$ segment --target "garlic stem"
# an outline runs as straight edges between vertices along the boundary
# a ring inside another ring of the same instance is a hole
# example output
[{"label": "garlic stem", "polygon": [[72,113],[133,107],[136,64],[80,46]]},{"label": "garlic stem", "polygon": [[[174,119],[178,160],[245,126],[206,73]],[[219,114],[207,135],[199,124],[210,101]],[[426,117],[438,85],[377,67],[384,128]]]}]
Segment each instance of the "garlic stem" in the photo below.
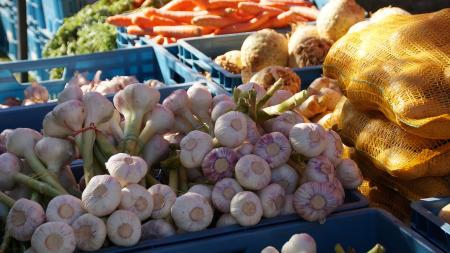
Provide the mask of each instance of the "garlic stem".
[{"label": "garlic stem", "polygon": [[187,170],[184,166],[180,166],[182,167],[179,167],[178,174],[179,178],[178,179],[179,189],[181,193],[184,193],[188,191],[188,181]]},{"label": "garlic stem", "polygon": [[157,184],[161,184],[160,183],[156,178],[151,175],[152,174],[147,173],[146,178],[145,176],[147,186],[152,186]]},{"label": "garlic stem", "polygon": [[178,193],[178,188],[179,184],[178,179],[178,170],[174,168],[170,168],[169,175],[169,185],[172,190],[176,193]]},{"label": "garlic stem", "polygon": [[95,141],[102,152],[105,154],[106,158],[108,158],[113,155],[119,152],[118,151],[110,142],[109,142],[107,138],[103,133],[97,131]]},{"label": "garlic stem", "polygon": [[27,186],[33,190],[38,192],[46,196],[53,197],[64,194],[68,194],[67,193],[63,193],[55,189],[49,185],[43,182],[41,182],[21,173],[18,173],[13,176],[14,180],[18,182]]},{"label": "garlic stem", "polygon": [[13,238],[12,237],[9,232],[9,231],[6,230],[3,236],[2,243],[0,246],[0,251],[1,253],[5,253],[9,251],[6,251],[9,247],[11,243]]},{"label": "garlic stem", "polygon": [[91,178],[96,175],[94,174],[92,167],[93,161],[94,161],[92,153],[94,147],[95,137],[95,132],[92,130],[88,130],[82,134],[82,147],[81,151],[83,159],[83,166],[84,176],[87,184],[89,182]]},{"label": "garlic stem", "polygon": [[61,184],[56,180],[56,176],[55,176],[49,172],[37,157],[34,154],[26,157],[25,158],[27,162],[30,166],[42,180],[49,184],[53,188],[60,194],[67,194],[67,192]]},{"label": "garlic stem", "polygon": [[9,208],[11,208],[14,204],[15,202],[16,201],[1,191],[0,192],[0,202],[4,204]]},{"label": "garlic stem", "polygon": [[264,108],[260,111],[258,113],[258,121],[261,119],[267,119],[273,116],[279,115],[286,111],[290,110],[295,107],[298,106],[306,100],[309,96],[308,92],[305,90],[302,91],[297,93],[282,103],[272,106]]},{"label": "garlic stem", "polygon": [[257,102],[256,109],[259,110],[266,104],[275,93],[278,90],[282,88],[284,84],[284,80],[281,78],[279,78],[269,89],[263,97]]}]

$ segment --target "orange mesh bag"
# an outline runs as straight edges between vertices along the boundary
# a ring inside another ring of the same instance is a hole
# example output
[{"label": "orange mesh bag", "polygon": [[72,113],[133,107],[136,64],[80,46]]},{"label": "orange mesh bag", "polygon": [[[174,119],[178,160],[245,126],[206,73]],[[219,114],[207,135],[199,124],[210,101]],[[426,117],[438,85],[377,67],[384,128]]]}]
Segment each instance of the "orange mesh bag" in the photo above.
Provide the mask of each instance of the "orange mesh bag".
[{"label": "orange mesh bag", "polygon": [[373,24],[358,32],[347,34],[337,41],[330,50],[323,65],[324,75],[331,78],[338,79],[340,87],[348,98],[360,111],[380,111],[390,120],[408,132],[428,139],[450,139],[450,9],[444,9],[434,13],[415,15],[395,15]]},{"label": "orange mesh bag", "polygon": [[404,180],[410,180],[423,177],[450,175],[450,140],[437,140],[424,138],[408,133],[395,124],[385,119],[383,115],[379,114],[370,114],[357,111],[355,106],[348,100],[344,98],[337,105],[332,117],[336,124],[333,128],[339,133],[344,143],[350,146],[354,146],[358,152],[373,162],[377,168],[381,169],[398,178]]}]

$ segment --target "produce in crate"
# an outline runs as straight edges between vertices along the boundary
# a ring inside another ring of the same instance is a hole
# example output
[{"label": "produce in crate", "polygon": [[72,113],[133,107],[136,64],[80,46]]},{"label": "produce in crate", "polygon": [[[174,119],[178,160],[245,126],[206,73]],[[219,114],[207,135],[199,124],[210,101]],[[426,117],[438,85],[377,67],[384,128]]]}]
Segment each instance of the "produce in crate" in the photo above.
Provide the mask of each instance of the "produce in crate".
[{"label": "produce in crate", "polygon": [[442,208],[439,213],[439,217],[445,221],[445,222],[450,224],[450,204],[448,204]]},{"label": "produce in crate", "polygon": [[[303,123],[303,116],[291,111],[310,95],[308,91],[299,92],[267,107],[267,103],[284,85],[280,78],[267,90],[255,83],[246,84],[236,89],[232,99],[222,95],[212,98],[211,93],[198,83],[187,90],[177,90],[157,105],[160,95],[157,89],[138,83],[128,85],[114,96],[114,105],[97,92],[90,92],[72,97],[66,91],[62,92],[65,101],[54,108],[43,121],[45,137],[29,129],[14,129],[7,137],[7,153],[0,155],[0,167],[8,177],[1,180],[2,190],[13,190],[21,183],[31,189],[31,194],[17,201],[0,191],[0,201],[10,207],[4,242],[7,246],[10,237],[20,241],[30,241],[35,250],[46,249],[51,252],[71,252],[76,248],[93,252],[104,246],[107,236],[112,244],[120,246],[133,246],[140,240],[173,236],[176,230],[186,232],[203,230],[209,227],[236,224],[247,226],[256,225],[260,220],[297,212],[305,220],[323,222],[328,214],[343,203],[344,194],[343,187],[356,187],[360,182],[358,169],[354,167],[339,174],[342,184],[335,169],[341,159],[338,137],[315,123]],[[84,176],[73,191],[74,195],[68,195],[51,173],[61,171],[74,159],[75,152],[84,160]],[[291,116],[294,120],[282,127],[284,133],[273,131],[264,132],[261,126],[271,119],[273,126],[282,115]],[[231,101],[236,106],[223,112],[214,119],[211,115],[216,107]],[[24,164],[15,155],[22,157],[38,173],[29,178]],[[188,129],[181,137],[174,127],[179,120],[183,120]],[[309,138],[311,143],[320,142],[313,155],[302,138]],[[30,225],[27,229],[19,226],[18,218]],[[215,215],[221,216],[215,224],[211,224]],[[155,143],[165,143],[159,151]],[[81,197],[77,196],[78,188],[83,189]],[[64,233],[55,235],[56,227]],[[73,91],[71,84],[65,88]],[[35,210],[33,214],[28,214],[28,210]]]}]

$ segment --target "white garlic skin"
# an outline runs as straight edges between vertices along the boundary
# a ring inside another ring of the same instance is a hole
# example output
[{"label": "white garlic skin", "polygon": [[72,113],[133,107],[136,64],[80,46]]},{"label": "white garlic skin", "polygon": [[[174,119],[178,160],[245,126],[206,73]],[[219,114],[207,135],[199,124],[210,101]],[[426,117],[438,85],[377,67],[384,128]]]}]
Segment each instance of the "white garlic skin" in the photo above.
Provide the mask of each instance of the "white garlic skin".
[{"label": "white garlic skin", "polygon": [[256,155],[247,155],[241,158],[240,158],[236,165],[235,170],[235,177],[241,186],[247,189],[254,190],[261,190],[270,183],[271,179],[271,172],[270,168],[268,164],[265,160],[260,157]]},{"label": "white garlic skin", "polygon": [[262,136],[254,146],[254,153],[265,160],[269,164],[270,168],[274,168],[286,163],[288,161],[292,151],[291,146],[289,141],[282,133],[278,132],[272,132]]},{"label": "white garlic skin", "polygon": [[276,183],[283,187],[283,190],[284,188],[286,194],[292,194],[297,189],[299,177],[297,171],[287,164],[284,164],[280,166],[271,170],[271,181],[272,183]]},{"label": "white garlic skin", "polygon": [[230,95],[224,94],[221,94],[214,96],[212,100],[212,105],[213,109],[218,103],[225,101],[233,101],[232,97],[228,96]]},{"label": "white garlic skin", "polygon": [[188,189],[188,192],[191,192],[196,193],[201,195],[210,203],[211,203],[212,189],[212,187],[210,186],[205,185],[201,184],[198,184],[194,185]]},{"label": "white garlic skin", "polygon": [[216,148],[210,151],[204,158],[202,164],[202,168],[203,176],[210,182],[214,183],[224,178],[228,178],[233,176],[234,168],[238,160],[238,156],[234,150],[226,147],[219,147],[221,148]]},{"label": "white garlic skin", "polygon": [[281,210],[280,215],[284,215],[295,214],[295,210],[293,204],[293,194],[287,194],[289,195],[285,195],[285,199],[284,204]]},{"label": "white garlic skin", "polygon": [[236,194],[231,201],[230,208],[230,213],[237,221],[241,226],[250,226],[258,224],[262,217],[263,213],[261,202],[257,195],[255,193],[248,191],[244,191]]},{"label": "white garlic skin", "polygon": [[148,170],[148,167],[145,161],[141,157],[137,156],[131,156],[125,153],[119,153],[114,155],[109,158],[105,165],[110,175],[117,179],[123,187],[124,186],[134,183],[138,183],[146,174]]},{"label": "white garlic skin", "polygon": [[265,248],[260,252],[263,253],[279,253],[279,251],[275,248],[271,246],[269,246]]},{"label": "white garlic skin", "polygon": [[11,153],[4,153],[0,155],[0,171],[2,176],[0,176],[0,190],[3,191],[9,190],[13,190],[15,185],[14,175],[15,175],[20,172],[21,169],[20,164],[20,160],[18,157]]},{"label": "white garlic skin", "polygon": [[109,217],[106,223],[107,233],[108,237],[115,245],[122,246],[132,246],[136,244],[139,240],[141,236],[141,223],[138,217],[133,213],[129,211],[123,210],[118,210],[113,213]]},{"label": "white garlic skin", "polygon": [[61,195],[54,198],[48,203],[46,211],[46,216],[48,221],[55,221],[64,222],[70,225],[75,220],[86,212],[82,206],[81,200],[71,195]]},{"label": "white garlic skin", "polygon": [[195,130],[188,133],[181,141],[180,146],[181,150],[180,155],[180,161],[184,167],[189,168],[195,168],[201,166],[203,160],[207,153],[213,149],[213,141],[211,137],[207,134],[197,130]]},{"label": "white garlic skin", "polygon": [[203,86],[203,85],[198,83],[194,83],[187,91],[187,95],[188,95],[192,111],[199,117],[204,121],[209,121],[209,110],[212,104],[212,96],[207,87]]},{"label": "white garlic skin", "polygon": [[156,185],[151,186],[148,190],[152,196],[153,202],[153,209],[151,217],[154,219],[161,219],[167,217],[170,213],[171,208],[173,204],[174,204],[176,199],[176,195],[171,188],[167,185],[160,184],[156,184]]},{"label": "white garlic skin", "polygon": [[260,85],[254,82],[248,82],[248,83],[237,86],[236,88],[244,92],[246,91],[255,90],[256,92],[256,100],[258,101],[266,94],[266,90]]},{"label": "white garlic skin", "polygon": [[238,224],[237,220],[229,213],[223,213],[219,218],[216,223],[216,227],[223,227]]},{"label": "white garlic skin", "polygon": [[335,131],[331,130],[330,129],[327,133],[327,137],[328,143],[325,149],[322,153],[322,155],[326,157],[332,162],[334,166],[337,166],[341,161],[341,160],[343,153],[343,145],[342,141],[340,137]]},{"label": "white garlic skin", "polygon": [[34,149],[36,154],[41,161],[46,165],[48,169],[54,173],[57,173],[61,168],[63,166],[71,161],[75,154],[75,150],[73,145],[68,140],[64,139],[49,137],[44,137],[36,143]]},{"label": "white garlic skin", "polygon": [[284,204],[285,198],[285,192],[283,188],[279,185],[275,183],[269,185],[260,191],[258,195],[261,201],[262,206],[263,210],[263,217],[268,218],[276,217],[280,214]]},{"label": "white garlic skin", "polygon": [[211,196],[214,207],[218,210],[223,213],[230,213],[230,204],[233,197],[238,193],[243,191],[242,187],[239,184],[235,179],[231,178],[225,178],[216,183],[212,191],[212,196]]},{"label": "white garlic skin", "polygon": [[288,242],[285,243],[282,248],[281,253],[316,253],[316,244],[314,239],[309,235],[305,233],[300,233],[302,234],[296,234],[291,237]]},{"label": "white garlic skin", "polygon": [[243,143],[247,136],[247,121],[246,117],[243,113],[235,111],[231,111],[224,114],[217,119],[214,129],[215,136],[222,145],[226,147],[233,148],[237,147]]},{"label": "white garlic skin", "polygon": [[72,223],[72,227],[74,231],[77,245],[77,249],[78,248],[85,251],[95,251],[100,249],[103,245],[107,235],[106,226],[103,220],[91,214],[87,213],[78,218]]},{"label": "white garlic skin", "polygon": [[121,189],[121,201],[119,205],[119,209],[130,211],[137,215],[140,220],[143,221],[150,217],[152,213],[153,209],[153,200],[152,195],[148,192],[146,188],[138,184],[131,184]]},{"label": "white garlic skin", "polygon": [[299,123],[305,123],[305,121],[303,117],[297,113],[293,111],[287,111],[274,118],[268,120],[263,123],[264,128],[266,132],[281,132],[284,136],[289,137],[290,130],[291,130],[293,126]]},{"label": "white garlic skin", "polygon": [[34,232],[31,241],[31,245],[37,252],[56,253],[71,253],[75,251],[76,245],[76,241],[73,229],[67,223],[61,222],[47,222],[38,227]]},{"label": "white garlic skin", "polygon": [[257,125],[251,118],[247,116],[246,118],[247,124],[247,141],[248,141],[252,144],[256,144],[261,137],[261,134],[259,129]]},{"label": "white garlic skin", "polygon": [[26,199],[22,198],[15,202],[10,210],[6,219],[6,228],[7,230],[13,238],[19,241],[29,241],[31,238],[33,233],[41,224],[45,222],[45,211],[39,203]]},{"label": "white garlic skin", "polygon": [[327,144],[327,135],[326,131],[321,125],[313,123],[301,123],[294,125],[289,134],[289,139],[294,150],[303,155],[310,158],[315,157],[319,155],[324,151]]},{"label": "white garlic skin", "polygon": [[174,229],[173,225],[162,219],[154,219],[149,221],[142,225],[142,232],[141,241],[146,240],[160,239],[168,237],[176,234],[175,227]]},{"label": "white garlic skin", "polygon": [[142,157],[146,162],[149,168],[154,164],[160,160],[165,158],[169,153],[170,149],[169,148],[170,143],[160,135],[154,135],[145,145],[142,153]]},{"label": "white garlic skin", "polygon": [[269,100],[266,104],[267,107],[279,104],[291,97],[294,95],[289,91],[287,90],[276,90],[274,94]]},{"label": "white garlic skin", "polygon": [[302,174],[302,182],[330,182],[334,180],[335,174],[335,169],[330,160],[324,156],[319,156],[309,159]]},{"label": "white garlic skin", "polygon": [[213,217],[213,210],[211,206],[207,200],[201,195],[196,193],[189,192],[177,198],[174,204],[171,209],[171,214],[172,218],[177,226],[185,231],[191,232],[200,231],[207,228],[211,224]]},{"label": "white garlic skin", "polygon": [[211,118],[213,122],[216,122],[219,117],[226,113],[235,109],[236,107],[236,105],[234,101],[232,100],[226,100],[219,102],[213,109],[211,113]]},{"label": "white garlic skin", "polygon": [[119,182],[113,177],[109,175],[97,175],[92,178],[87,185],[82,194],[82,205],[84,209],[90,213],[100,217],[110,214],[119,206],[121,198],[121,186]]},{"label": "white garlic skin", "polygon": [[361,172],[356,162],[350,159],[342,159],[341,163],[337,166],[336,171],[336,175],[339,180],[344,188],[347,189],[356,189],[361,185],[363,181],[363,177]]},{"label": "white garlic skin", "polygon": [[243,144],[238,147],[234,149],[238,156],[238,159],[246,155],[252,154],[254,149],[254,147],[251,143],[245,142]]}]

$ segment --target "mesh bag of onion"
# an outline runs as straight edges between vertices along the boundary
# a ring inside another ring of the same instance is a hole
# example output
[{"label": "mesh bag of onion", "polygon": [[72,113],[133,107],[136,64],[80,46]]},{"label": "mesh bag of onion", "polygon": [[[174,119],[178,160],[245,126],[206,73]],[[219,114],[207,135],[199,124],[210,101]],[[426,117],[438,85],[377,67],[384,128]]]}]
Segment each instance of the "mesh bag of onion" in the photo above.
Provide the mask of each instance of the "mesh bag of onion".
[{"label": "mesh bag of onion", "polygon": [[425,138],[436,139],[450,139],[450,33],[446,32],[450,26],[450,9],[444,9],[434,13],[415,15],[395,15],[371,24],[359,31],[346,34],[333,45],[326,58],[323,67],[325,76],[339,80],[339,86],[351,102],[361,110],[366,111],[376,110],[381,112],[390,120],[408,132]]}]

